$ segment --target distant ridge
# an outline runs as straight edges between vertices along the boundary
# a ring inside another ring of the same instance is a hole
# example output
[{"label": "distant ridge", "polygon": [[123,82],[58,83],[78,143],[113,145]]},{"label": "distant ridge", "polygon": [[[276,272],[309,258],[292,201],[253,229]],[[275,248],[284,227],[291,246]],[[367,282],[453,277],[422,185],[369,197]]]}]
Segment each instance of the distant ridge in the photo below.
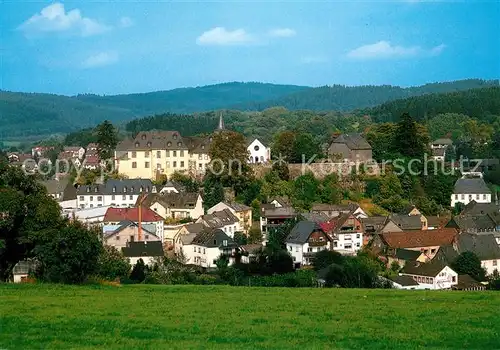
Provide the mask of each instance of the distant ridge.
[{"label": "distant ridge", "polygon": [[498,85],[498,80],[492,81],[476,79],[428,84],[422,86],[405,88],[394,86],[350,86],[335,85],[314,88],[303,86],[250,82],[246,83],[233,82],[192,88],[181,88],[172,90],[132,94],[104,96],[83,94],[71,97],[51,94],[0,91],[0,140],[38,136],[46,136],[57,133],[67,133],[81,128],[93,126],[105,119],[120,123],[139,117],[157,114],[170,113],[184,114],[221,109],[233,109],[257,111],[276,106],[283,106],[291,110],[307,109],[318,111],[328,110],[347,111],[375,106],[398,99],[433,93],[453,92]]}]

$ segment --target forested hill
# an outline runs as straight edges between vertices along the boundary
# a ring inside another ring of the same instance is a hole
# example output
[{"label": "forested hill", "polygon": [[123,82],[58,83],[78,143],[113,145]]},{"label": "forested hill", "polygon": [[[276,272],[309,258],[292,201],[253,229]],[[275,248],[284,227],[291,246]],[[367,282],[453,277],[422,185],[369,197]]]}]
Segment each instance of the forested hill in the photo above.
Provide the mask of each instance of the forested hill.
[{"label": "forested hill", "polygon": [[362,108],[373,107],[389,101],[427,94],[453,92],[499,85],[498,79],[489,81],[477,79],[464,80],[448,82],[427,84],[421,86],[404,88],[397,86],[386,85],[378,86],[349,86],[339,85],[327,86],[304,90],[277,99],[259,102],[260,101],[254,101],[233,106],[234,109],[243,110],[263,110],[270,107],[277,106],[282,106],[290,110],[341,111],[349,111]]},{"label": "forested hill", "polygon": [[44,137],[57,133],[67,133],[81,128],[93,126],[106,119],[116,123],[122,123],[138,117],[164,113],[182,114],[223,109],[259,111],[274,106],[283,106],[290,110],[343,111],[366,108],[397,99],[429,93],[459,91],[487,86],[498,85],[498,81],[488,81],[474,79],[443,83],[429,84],[418,87],[404,88],[392,86],[367,86],[349,87],[337,85],[326,87],[313,88],[300,86],[257,83],[228,83],[192,88],[186,88],[147,93],[109,96],[81,95],[72,97],[47,94],[6,92],[0,90],[0,140],[19,139],[35,136]]},{"label": "forested hill", "polygon": [[373,108],[362,110],[357,114],[362,114],[370,115],[374,121],[380,122],[389,121],[396,121],[404,113],[408,113],[415,119],[420,121],[430,119],[438,114],[447,113],[454,113],[467,115],[473,118],[485,120],[492,115],[500,116],[500,86],[477,89],[441,94],[431,94],[392,101],[385,103]]}]

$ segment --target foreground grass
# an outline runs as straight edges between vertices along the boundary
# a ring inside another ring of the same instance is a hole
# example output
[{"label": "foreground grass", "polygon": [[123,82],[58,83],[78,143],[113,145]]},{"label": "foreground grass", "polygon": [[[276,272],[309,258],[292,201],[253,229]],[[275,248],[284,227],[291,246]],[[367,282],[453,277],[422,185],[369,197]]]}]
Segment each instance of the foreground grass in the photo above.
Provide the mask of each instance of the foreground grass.
[{"label": "foreground grass", "polygon": [[487,292],[417,291],[327,289],[255,288],[219,286],[97,286],[15,285],[0,285],[0,349],[73,348],[92,348],[211,349],[269,348],[280,349],[376,348],[383,349],[446,348],[495,349],[500,347],[500,293]]}]

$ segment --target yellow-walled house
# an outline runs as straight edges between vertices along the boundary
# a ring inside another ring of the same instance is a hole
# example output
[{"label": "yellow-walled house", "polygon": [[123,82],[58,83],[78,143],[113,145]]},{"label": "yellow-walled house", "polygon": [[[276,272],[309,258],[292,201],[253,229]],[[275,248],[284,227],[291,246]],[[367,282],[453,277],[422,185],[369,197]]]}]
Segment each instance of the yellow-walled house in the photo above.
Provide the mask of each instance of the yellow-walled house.
[{"label": "yellow-walled house", "polygon": [[147,132],[139,132],[134,139],[129,139],[122,142],[118,145],[115,154],[115,169],[120,173],[125,175],[129,178],[157,179],[161,175],[165,175],[169,177],[175,172],[179,172],[198,176],[203,175],[210,160],[208,153],[212,138],[210,137],[182,137],[178,131],[149,131]]}]

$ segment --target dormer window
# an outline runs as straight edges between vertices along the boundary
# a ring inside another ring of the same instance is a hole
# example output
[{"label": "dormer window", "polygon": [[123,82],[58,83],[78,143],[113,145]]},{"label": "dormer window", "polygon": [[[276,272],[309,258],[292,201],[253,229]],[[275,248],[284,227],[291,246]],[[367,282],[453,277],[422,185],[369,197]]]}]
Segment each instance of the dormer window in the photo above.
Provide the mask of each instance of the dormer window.
[{"label": "dormer window", "polygon": [[112,190],[113,193],[117,192],[116,191],[116,186],[114,186]]},{"label": "dormer window", "polygon": [[170,142],[171,141],[167,142],[167,146],[169,147],[173,144]]},{"label": "dormer window", "polygon": [[151,142],[147,142],[147,147],[151,147],[152,145],[152,143]]},{"label": "dormer window", "polygon": [[211,136],[209,139],[209,142],[212,142],[213,140],[213,138]]},{"label": "dormer window", "polygon": [[174,134],[173,137],[174,140],[178,139],[177,138],[177,134]]},{"label": "dormer window", "polygon": [[141,185],[140,190],[141,194],[143,191],[143,187]]},{"label": "dormer window", "polygon": [[146,190],[145,188],[146,192],[149,192],[149,187],[150,186],[146,187]]},{"label": "dormer window", "polygon": [[123,188],[123,192],[126,193],[127,191],[127,187],[126,186]]},{"label": "dormer window", "polygon": [[201,149],[205,149],[205,145],[203,145],[202,144]]},{"label": "dormer window", "polygon": [[146,135],[144,133],[141,137],[142,140],[145,140],[146,139]]},{"label": "dormer window", "polygon": [[134,192],[134,187],[132,186],[130,190],[132,192]]},{"label": "dormer window", "polygon": [[138,143],[140,142],[136,142],[135,145],[136,148],[138,148],[140,144]]},{"label": "dormer window", "polygon": [[215,239],[213,244],[216,245],[217,245],[217,241]]},{"label": "dormer window", "polygon": [[86,192],[89,193],[90,191],[90,187],[87,187]]},{"label": "dormer window", "polygon": [[98,188],[96,187],[95,186],[94,192],[97,193],[98,192]]},{"label": "dormer window", "polygon": [[178,142],[177,145],[178,146],[180,147],[182,144],[181,142]]}]

